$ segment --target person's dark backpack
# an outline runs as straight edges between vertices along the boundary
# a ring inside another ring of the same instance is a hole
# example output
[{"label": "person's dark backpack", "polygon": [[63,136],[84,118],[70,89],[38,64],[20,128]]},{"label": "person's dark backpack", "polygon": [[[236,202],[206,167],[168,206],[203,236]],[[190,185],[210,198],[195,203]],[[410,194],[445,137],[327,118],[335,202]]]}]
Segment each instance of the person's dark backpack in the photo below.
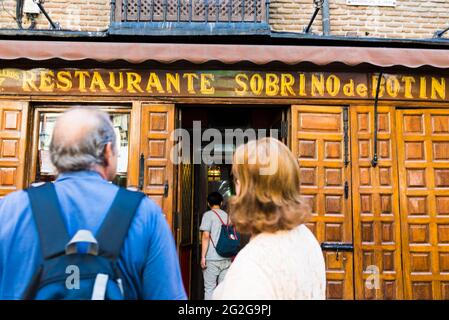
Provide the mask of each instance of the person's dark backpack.
[{"label": "person's dark backpack", "polygon": [[234,257],[238,253],[240,245],[240,239],[241,237],[239,233],[238,233],[233,225],[229,223],[229,214],[226,225],[218,213],[214,210],[212,210],[216,215],[219,219],[221,223],[221,228],[219,238],[216,245],[214,243],[211,236],[212,245],[213,244],[216,251],[221,257],[229,258]]},{"label": "person's dark backpack", "polygon": [[[46,183],[37,187],[30,187],[27,191],[30,201],[39,236],[43,262],[29,284],[23,298],[39,300],[122,300],[128,298],[126,289],[122,281],[123,278],[117,264],[121,249],[136,211],[145,194],[138,192],[133,192],[120,188],[95,238],[89,230],[80,230],[70,239],[62,218],[61,211],[53,183]],[[80,244],[88,244],[87,250],[79,251]]]}]

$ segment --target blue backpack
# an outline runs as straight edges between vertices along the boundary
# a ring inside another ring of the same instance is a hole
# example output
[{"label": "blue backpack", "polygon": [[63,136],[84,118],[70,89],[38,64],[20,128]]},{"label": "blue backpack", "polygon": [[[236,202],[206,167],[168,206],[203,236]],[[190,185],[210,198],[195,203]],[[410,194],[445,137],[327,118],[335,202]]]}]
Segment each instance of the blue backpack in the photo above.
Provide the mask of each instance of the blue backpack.
[{"label": "blue backpack", "polygon": [[219,219],[221,223],[221,228],[219,238],[217,244],[215,245],[211,236],[211,241],[214,246],[216,251],[221,257],[230,258],[237,255],[240,245],[240,234],[238,233],[233,225],[229,223],[229,214],[228,216],[227,223],[225,224],[218,213],[214,210],[212,210],[216,215]]},{"label": "blue backpack", "polygon": [[[135,192],[120,188],[95,238],[89,230],[79,230],[71,239],[64,225],[59,204],[53,183],[46,183],[40,186],[27,189],[35,222],[38,230],[43,261],[28,286],[23,298],[39,300],[122,300],[128,298],[122,281],[123,277],[117,263],[123,243],[136,211],[145,194],[139,192]],[[84,246],[84,250],[78,250]]]}]

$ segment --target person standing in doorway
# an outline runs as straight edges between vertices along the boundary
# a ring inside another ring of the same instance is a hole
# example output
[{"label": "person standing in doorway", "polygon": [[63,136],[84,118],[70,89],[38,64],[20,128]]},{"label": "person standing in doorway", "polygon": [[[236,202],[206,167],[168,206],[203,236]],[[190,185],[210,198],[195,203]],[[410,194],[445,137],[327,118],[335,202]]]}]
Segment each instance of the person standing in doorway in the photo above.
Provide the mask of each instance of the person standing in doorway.
[{"label": "person standing in doorway", "polygon": [[205,294],[205,300],[209,300],[212,299],[212,294],[218,283],[222,282],[231,264],[231,258],[228,258],[220,256],[215,249],[215,246],[218,242],[222,224],[229,224],[229,218],[227,213],[221,209],[223,202],[223,196],[217,192],[212,192],[207,199],[210,210],[204,213],[201,224],[200,229],[202,232],[201,257],[201,266],[203,271]]}]

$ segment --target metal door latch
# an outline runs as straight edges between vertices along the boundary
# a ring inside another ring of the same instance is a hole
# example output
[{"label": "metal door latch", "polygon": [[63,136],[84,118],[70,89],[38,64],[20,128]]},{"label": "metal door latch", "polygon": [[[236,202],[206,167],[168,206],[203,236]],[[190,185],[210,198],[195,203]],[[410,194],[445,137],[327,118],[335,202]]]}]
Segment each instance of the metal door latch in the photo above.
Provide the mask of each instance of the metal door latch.
[{"label": "metal door latch", "polygon": [[336,251],[336,259],[338,262],[339,258],[339,253],[342,252],[352,252],[354,251],[354,247],[352,243],[331,242],[324,242],[322,243],[321,244],[321,249],[324,251]]}]

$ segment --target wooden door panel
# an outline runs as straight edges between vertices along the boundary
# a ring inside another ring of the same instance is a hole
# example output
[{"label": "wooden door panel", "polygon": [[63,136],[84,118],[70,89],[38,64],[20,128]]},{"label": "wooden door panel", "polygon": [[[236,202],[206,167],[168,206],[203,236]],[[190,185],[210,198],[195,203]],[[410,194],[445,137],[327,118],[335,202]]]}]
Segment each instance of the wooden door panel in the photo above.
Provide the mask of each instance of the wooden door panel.
[{"label": "wooden door panel", "polygon": [[395,120],[394,108],[388,107],[380,107],[378,115],[378,165],[374,168],[371,163],[373,156],[374,112],[372,106],[351,106],[352,164],[352,176],[354,231],[354,251],[355,289],[357,299],[403,299],[403,293],[399,205],[396,159]]},{"label": "wooden door panel", "polygon": [[173,143],[169,137],[174,129],[174,105],[147,105],[142,105],[141,148],[145,160],[144,165],[144,182],[143,191],[155,201],[158,205],[162,207],[164,213],[170,226],[172,226],[172,207],[174,186],[173,171],[173,164],[171,161],[171,155]]},{"label": "wooden door panel", "polygon": [[11,192],[24,188],[24,167],[26,142],[27,118],[27,104],[22,102],[10,101],[0,101],[0,198]]},{"label": "wooden door panel", "polygon": [[[350,183],[350,172],[344,163],[344,144],[343,107],[292,106],[292,123],[291,138],[292,150],[297,157],[300,165],[301,179],[301,191],[303,198],[312,209],[313,218],[306,224],[315,234],[320,243],[325,242],[341,242],[352,243],[352,224],[350,199],[345,199],[344,190],[345,182]],[[353,299],[353,272],[352,268],[353,262],[352,253],[339,253],[328,251],[324,252],[327,271],[327,299]]]},{"label": "wooden door panel", "polygon": [[449,110],[423,110],[397,110],[397,116],[398,148],[401,210],[404,271],[406,294],[406,299],[449,299],[449,151]]}]

